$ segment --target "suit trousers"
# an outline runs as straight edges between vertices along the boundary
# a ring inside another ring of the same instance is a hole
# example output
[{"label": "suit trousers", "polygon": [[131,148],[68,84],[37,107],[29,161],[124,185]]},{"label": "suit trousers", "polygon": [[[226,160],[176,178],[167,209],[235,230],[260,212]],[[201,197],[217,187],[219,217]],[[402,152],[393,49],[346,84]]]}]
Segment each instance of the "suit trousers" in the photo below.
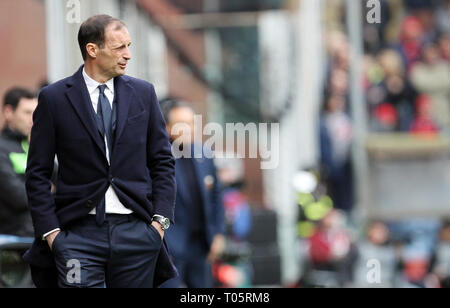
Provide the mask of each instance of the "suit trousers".
[{"label": "suit trousers", "polygon": [[53,243],[53,252],[58,274],[58,287],[63,288],[152,288],[153,284],[156,263],[162,244],[162,239],[158,231],[151,225],[133,215],[125,215],[107,214],[105,222],[99,227],[96,222],[95,215],[90,215],[72,224],[59,233]]}]

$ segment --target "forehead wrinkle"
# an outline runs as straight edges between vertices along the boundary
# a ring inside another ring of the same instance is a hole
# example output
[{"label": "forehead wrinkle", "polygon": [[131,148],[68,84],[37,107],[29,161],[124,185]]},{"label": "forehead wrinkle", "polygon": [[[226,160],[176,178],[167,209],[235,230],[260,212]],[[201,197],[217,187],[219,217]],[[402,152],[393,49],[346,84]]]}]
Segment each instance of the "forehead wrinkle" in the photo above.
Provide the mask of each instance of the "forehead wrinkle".
[{"label": "forehead wrinkle", "polygon": [[[119,30],[125,27],[122,27],[118,30],[108,31],[106,35],[105,36],[105,43],[112,49],[121,47],[121,46],[130,44],[131,42],[130,38],[129,37],[128,32],[123,32]],[[118,34],[119,35],[115,35],[113,34]]]}]

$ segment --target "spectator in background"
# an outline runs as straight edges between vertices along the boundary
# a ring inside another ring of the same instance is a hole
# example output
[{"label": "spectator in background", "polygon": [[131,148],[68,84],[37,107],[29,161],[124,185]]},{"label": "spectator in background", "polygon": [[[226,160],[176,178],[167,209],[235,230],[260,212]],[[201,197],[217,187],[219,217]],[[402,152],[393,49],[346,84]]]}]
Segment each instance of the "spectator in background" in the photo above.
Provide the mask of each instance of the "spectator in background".
[{"label": "spectator in background", "polygon": [[330,270],[337,273],[337,279],[340,286],[346,286],[354,280],[354,267],[358,257],[358,252],[346,224],[345,216],[340,211],[332,210],[319,222],[318,227],[315,232],[309,240],[309,252],[313,268],[320,270]]},{"label": "spectator in background", "polygon": [[445,33],[450,34],[450,0],[442,0],[441,6],[437,13],[437,22],[441,31]]},{"label": "spectator in background", "polygon": [[433,271],[437,276],[440,282],[441,288],[450,288],[450,219],[446,218],[442,222],[440,233],[440,242],[437,248],[436,257],[436,261],[434,265]]},{"label": "spectator in background", "polygon": [[215,162],[219,179],[223,186],[223,201],[225,208],[225,214],[227,225],[231,230],[232,239],[237,241],[242,240],[247,236],[251,228],[251,212],[250,207],[243,192],[244,186],[244,165],[242,159],[236,158],[225,158],[227,154],[234,155],[236,153],[222,153],[222,158],[216,158]]},{"label": "spectator in background", "polygon": [[352,210],[353,206],[353,185],[351,159],[351,147],[353,136],[351,119],[345,111],[346,107],[346,101],[344,97],[339,95],[332,94],[325,97],[325,111],[321,118],[320,125],[321,162],[325,172],[325,177],[328,183],[328,188],[330,196],[334,202],[336,209],[341,209],[348,212]]},{"label": "spectator in background", "polygon": [[[339,31],[331,31],[326,34],[326,40],[327,52],[329,56],[329,60],[327,68],[327,87],[332,88],[334,83],[338,82],[342,85],[346,95],[348,91],[348,80],[347,73],[349,69],[349,58],[350,52],[349,45],[347,37],[343,32]],[[330,89],[328,90],[331,92],[333,91]],[[342,73],[345,75],[342,77]]]},{"label": "spectator in background", "polygon": [[391,19],[391,12],[389,6],[388,0],[380,0],[380,7],[381,13],[380,15],[381,19],[379,23],[369,23],[367,20],[364,25],[364,43],[365,49],[369,54],[374,54],[380,50],[380,49],[385,47],[386,41],[387,28]]},{"label": "spectator in background", "polygon": [[412,14],[417,17],[422,26],[424,32],[423,43],[427,44],[436,41],[439,34],[439,29],[437,26],[436,15],[434,10],[437,10],[437,5],[430,3],[433,1],[426,1],[429,3],[424,3],[419,9],[413,10]]},{"label": "spectator in background", "polygon": [[389,230],[385,223],[381,221],[374,221],[369,224],[369,225],[367,229],[367,237],[370,242],[374,245],[380,246],[384,245],[388,242],[389,238]]},{"label": "spectator in background", "polygon": [[398,124],[398,115],[397,111],[393,105],[389,103],[382,103],[376,107],[373,113],[373,117],[372,124],[374,130],[378,132],[393,132],[396,128]]},{"label": "spectator in background", "polygon": [[441,223],[438,219],[432,218],[410,218],[410,219],[398,221],[392,221],[388,223],[391,238],[403,243],[400,260],[403,266],[403,278],[411,284],[421,287],[425,287],[427,278],[432,265],[439,239],[439,232],[441,227]]},{"label": "spectator in background", "polygon": [[385,100],[394,106],[399,116],[399,120],[397,128],[402,131],[407,131],[412,121],[413,115],[413,103],[417,96],[417,92],[406,77],[406,73],[400,56],[395,50],[386,50],[380,54],[379,58],[380,64],[386,74],[383,83],[386,92]]},{"label": "spectator in background", "polygon": [[448,62],[449,60],[450,62],[450,34],[448,33],[449,34],[444,34],[440,37],[438,42],[439,48],[440,53],[443,60]]},{"label": "spectator in background", "polygon": [[37,106],[37,99],[35,94],[26,89],[17,87],[12,89],[7,92],[4,98],[3,113],[6,121],[6,125],[0,135],[0,234],[13,235],[23,237],[33,237],[34,231],[29,211],[26,191],[25,186],[25,174],[27,163],[27,158],[29,143],[29,137],[33,123],[32,116],[34,111]]},{"label": "spectator in background", "polygon": [[407,74],[414,63],[420,60],[422,49],[422,47],[425,35],[423,27],[418,18],[414,16],[408,16],[402,23],[400,33],[399,43],[397,49],[400,53],[402,57]]},{"label": "spectator in background", "polygon": [[348,73],[347,71],[341,68],[333,68],[332,73],[331,71],[329,86],[329,91],[334,95],[345,97],[348,95],[349,86],[349,82]]},{"label": "spectator in background", "polygon": [[411,80],[418,91],[431,97],[433,103],[432,106],[431,116],[438,124],[442,128],[450,127],[450,63],[442,59],[439,52],[438,46],[434,44],[430,44],[424,47],[423,52],[422,60],[414,66],[411,72]]},{"label": "spectator in background", "polygon": [[[166,232],[167,241],[180,276],[165,283],[163,287],[175,288],[185,286],[191,288],[207,288],[213,286],[211,265],[219,256],[224,249],[225,217],[219,183],[217,178],[215,165],[212,159],[207,158],[203,155],[201,159],[194,158],[194,148],[199,147],[202,154],[204,154],[201,144],[193,144],[192,140],[194,129],[194,113],[189,104],[173,99],[161,100],[161,106],[166,122],[172,145],[179,148],[189,147],[190,157],[182,157],[176,160],[176,174],[177,192],[175,208],[175,218],[176,224]],[[180,123],[187,125],[190,129],[190,134],[175,131],[173,126]]]},{"label": "spectator in background", "polygon": [[392,49],[384,49],[378,56],[375,62],[369,63],[368,72],[368,78],[371,82],[367,91],[367,101],[372,114],[371,123],[374,130],[380,132],[388,132],[397,130],[404,131],[408,131],[410,127],[414,117],[413,103],[417,94],[414,88],[405,76],[405,71],[401,56],[398,52]]},{"label": "spectator in background", "polygon": [[433,102],[429,97],[425,95],[421,95],[416,102],[416,117],[411,127],[410,132],[414,134],[422,134],[435,135],[439,133],[439,129],[435,122],[433,121],[431,116],[433,107]]}]

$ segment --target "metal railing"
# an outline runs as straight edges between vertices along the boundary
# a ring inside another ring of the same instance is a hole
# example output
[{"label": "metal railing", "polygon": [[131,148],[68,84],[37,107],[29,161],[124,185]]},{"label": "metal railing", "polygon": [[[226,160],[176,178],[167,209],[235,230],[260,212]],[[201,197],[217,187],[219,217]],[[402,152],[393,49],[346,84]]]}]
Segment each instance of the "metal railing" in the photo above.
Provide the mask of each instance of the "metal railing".
[{"label": "metal railing", "polygon": [[28,248],[29,249],[32,243],[33,239],[16,237],[7,235],[0,235],[0,288],[28,288],[33,286],[29,266],[25,262],[22,257]]}]

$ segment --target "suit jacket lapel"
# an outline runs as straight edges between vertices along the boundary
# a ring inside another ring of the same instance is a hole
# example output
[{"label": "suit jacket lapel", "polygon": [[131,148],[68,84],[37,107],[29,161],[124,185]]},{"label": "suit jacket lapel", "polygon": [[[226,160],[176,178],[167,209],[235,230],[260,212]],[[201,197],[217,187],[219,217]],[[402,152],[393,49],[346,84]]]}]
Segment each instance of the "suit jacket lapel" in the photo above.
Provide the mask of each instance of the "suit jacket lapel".
[{"label": "suit jacket lapel", "polygon": [[72,77],[67,84],[69,88],[66,93],[66,95],[79,117],[81,121],[95,142],[106,158],[106,152],[103,141],[98,131],[98,127],[96,117],[87,88],[83,79],[82,73],[83,65]]},{"label": "suit jacket lapel", "polygon": [[114,148],[116,148],[117,143],[119,139],[120,139],[127,122],[129,109],[131,102],[134,98],[134,92],[132,87],[125,81],[124,77],[119,76],[115,78],[114,82],[115,92],[115,98],[117,110],[117,126],[114,143]]}]

